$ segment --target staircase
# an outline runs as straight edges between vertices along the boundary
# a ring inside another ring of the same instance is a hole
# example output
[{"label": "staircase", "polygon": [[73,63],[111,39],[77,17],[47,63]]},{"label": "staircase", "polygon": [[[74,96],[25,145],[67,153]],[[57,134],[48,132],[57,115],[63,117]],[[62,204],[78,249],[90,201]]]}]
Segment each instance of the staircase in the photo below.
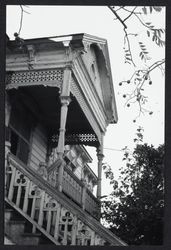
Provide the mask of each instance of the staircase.
[{"label": "staircase", "polygon": [[6,165],[5,188],[6,193],[5,196],[5,234],[8,239],[15,244],[20,245],[37,245],[44,244],[67,245],[124,245],[126,244],[101,225],[100,222],[91,215],[88,210],[86,211],[63,193],[58,191],[58,189],[50,184],[47,180],[45,180],[33,170],[27,166],[26,166],[12,154],[10,154]]},{"label": "staircase", "polygon": [[16,211],[6,202],[5,205],[5,237],[10,240],[13,244],[20,245],[31,245],[48,244],[52,244],[52,242],[46,237],[38,230],[37,229],[35,233],[32,232],[32,225],[30,222],[23,218],[21,214]]}]

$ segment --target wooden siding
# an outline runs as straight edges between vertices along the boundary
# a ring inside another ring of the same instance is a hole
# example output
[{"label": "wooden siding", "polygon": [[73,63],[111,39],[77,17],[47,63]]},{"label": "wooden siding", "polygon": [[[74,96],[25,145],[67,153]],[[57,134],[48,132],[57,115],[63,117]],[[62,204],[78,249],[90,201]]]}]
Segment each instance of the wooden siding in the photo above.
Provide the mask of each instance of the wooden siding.
[{"label": "wooden siding", "polygon": [[30,166],[37,170],[38,167],[40,162],[45,162],[46,158],[47,150],[47,139],[46,132],[42,125],[38,124],[33,133],[31,148],[30,161]]}]

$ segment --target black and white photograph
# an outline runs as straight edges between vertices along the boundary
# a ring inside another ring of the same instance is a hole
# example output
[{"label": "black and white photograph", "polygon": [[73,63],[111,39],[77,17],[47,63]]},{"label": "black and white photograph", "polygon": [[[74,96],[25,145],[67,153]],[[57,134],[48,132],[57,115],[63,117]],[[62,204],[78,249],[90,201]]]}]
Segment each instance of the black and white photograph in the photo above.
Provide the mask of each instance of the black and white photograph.
[{"label": "black and white photograph", "polygon": [[166,6],[157,6],[57,5],[18,5],[6,5],[5,117],[4,210],[4,245],[17,245],[40,246],[46,245],[81,246],[111,246],[160,246],[164,245],[165,177],[165,39]]}]

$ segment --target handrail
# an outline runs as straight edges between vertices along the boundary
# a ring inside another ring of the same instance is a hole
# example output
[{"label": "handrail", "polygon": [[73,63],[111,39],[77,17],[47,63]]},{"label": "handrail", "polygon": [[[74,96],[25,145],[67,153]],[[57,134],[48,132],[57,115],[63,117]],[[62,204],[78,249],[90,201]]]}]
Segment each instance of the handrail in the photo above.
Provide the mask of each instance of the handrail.
[{"label": "handrail", "polygon": [[66,171],[78,184],[83,187],[84,185],[82,181],[68,168],[67,165],[64,167],[64,171]]},{"label": "handrail", "polygon": [[[64,169],[63,182],[63,186],[62,184],[63,190],[63,192],[70,196],[71,198],[81,206],[90,214],[95,218],[98,220],[100,215],[100,202],[93,194],[85,185],[85,183],[84,183],[80,180],[78,178],[66,165]],[[69,176],[69,178],[67,178],[67,173]]]},{"label": "handrail", "polygon": [[[50,240],[51,236],[54,238],[55,244],[59,244],[59,240],[58,237],[63,237],[62,241],[64,245],[67,244],[65,235],[61,236],[59,225],[61,223],[61,220],[59,224],[59,210],[61,206],[72,213],[74,217],[80,220],[93,230],[104,239],[108,242],[113,245],[126,245],[114,235],[107,229],[102,226],[98,221],[94,219],[71,200],[67,199],[65,195],[59,191],[35,172],[35,171],[28,167],[15,157],[14,155],[10,154],[9,157],[9,165],[10,167],[6,173],[6,183],[9,182],[7,186],[6,198],[11,204],[16,206],[18,210],[21,214],[24,213],[31,218],[31,223],[34,219],[33,228],[33,232],[37,228],[43,227],[46,232],[46,235]],[[70,234],[71,244],[74,245],[76,235],[72,233],[72,237]],[[32,200],[31,205],[31,209],[32,210],[28,211],[28,207],[29,200]],[[46,214],[46,224],[44,227],[44,219],[43,214]],[[24,197],[23,197],[22,190],[23,186],[25,191]],[[24,199],[22,204],[21,197]],[[46,208],[45,204],[48,205],[48,209]],[[10,180],[7,179],[10,175]],[[39,202],[39,207],[36,206]],[[54,220],[51,219],[52,217],[56,219]],[[53,224],[55,220],[55,222],[57,223]]]},{"label": "handrail", "polygon": [[95,197],[93,193],[87,188],[87,192],[94,201],[95,201],[99,206],[100,202],[97,198],[98,197]]}]

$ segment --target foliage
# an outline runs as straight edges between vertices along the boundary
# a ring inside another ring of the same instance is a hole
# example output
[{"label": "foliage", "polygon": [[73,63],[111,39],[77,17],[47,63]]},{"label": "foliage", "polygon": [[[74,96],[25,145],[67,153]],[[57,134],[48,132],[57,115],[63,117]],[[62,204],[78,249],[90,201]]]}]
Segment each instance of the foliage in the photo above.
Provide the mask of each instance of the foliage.
[{"label": "foliage", "polygon": [[[138,114],[133,121],[134,123],[140,115],[146,113],[153,114],[153,112],[145,107],[148,101],[148,96],[143,95],[144,88],[148,83],[152,86],[151,76],[151,72],[156,69],[160,69],[163,75],[164,70],[163,66],[165,62],[163,58],[157,61],[153,61],[145,43],[142,39],[140,35],[143,32],[137,33],[132,33],[130,27],[131,29],[131,24],[127,25],[128,21],[133,20],[131,21],[135,23],[142,26],[147,37],[158,47],[164,47],[165,45],[164,37],[165,33],[165,29],[160,27],[156,27],[150,22],[146,21],[150,15],[154,14],[155,12],[160,14],[163,8],[159,6],[134,6],[130,7],[122,6],[118,7],[114,6],[108,6],[116,18],[114,19],[119,21],[122,24],[124,33],[124,51],[125,57],[124,59],[126,64],[129,64],[134,67],[134,72],[132,76],[125,81],[122,81],[118,84],[123,87],[125,83],[132,84],[132,91],[127,94],[122,95],[126,100],[126,106],[130,108],[130,103],[138,104],[139,113]],[[134,37],[136,41],[139,49],[135,55],[134,45],[132,43]],[[141,64],[143,66],[138,66],[135,62],[135,58],[137,61],[137,58],[140,58]]]},{"label": "foliage", "polygon": [[156,148],[152,145],[143,144],[142,128],[137,128],[137,136],[134,140],[137,144],[132,154],[126,147],[123,160],[126,162],[126,167],[122,167],[120,170],[120,176],[118,181],[115,180],[111,167],[104,165],[103,167],[106,177],[110,179],[110,182],[113,186],[113,190],[110,196],[104,199],[102,203],[102,215],[103,221],[107,222],[110,228],[110,230],[130,245],[138,245],[142,244],[149,245],[155,245],[162,244],[163,234],[163,221],[164,199],[164,179],[163,174],[164,146],[162,145]]}]

